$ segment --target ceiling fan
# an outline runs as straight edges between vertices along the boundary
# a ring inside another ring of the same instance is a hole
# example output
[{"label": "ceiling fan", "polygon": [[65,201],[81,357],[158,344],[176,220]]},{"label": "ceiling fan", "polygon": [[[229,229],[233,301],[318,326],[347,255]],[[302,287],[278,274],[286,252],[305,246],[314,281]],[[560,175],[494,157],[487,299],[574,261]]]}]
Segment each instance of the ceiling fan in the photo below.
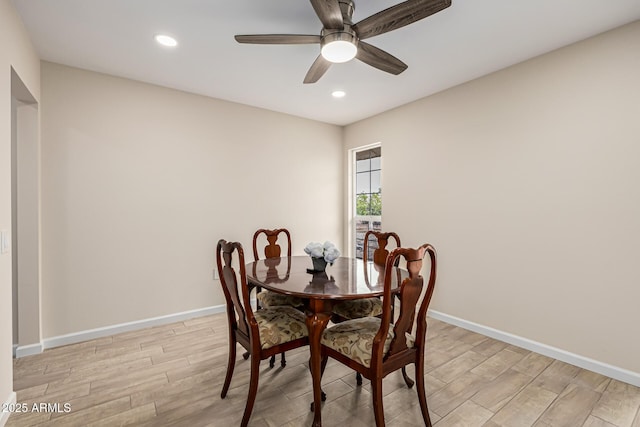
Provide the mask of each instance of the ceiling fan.
[{"label": "ceiling fan", "polygon": [[351,19],[355,6],[353,0],[310,0],[315,11],[323,26],[320,35],[269,34],[255,35],[236,35],[235,40],[240,43],[261,44],[311,44],[320,43],[321,53],[314,62],[304,78],[304,83],[315,83],[320,79],[333,63],[343,63],[355,58],[373,67],[395,75],[402,73],[408,66],[396,57],[362,40],[397,29],[432,15],[450,6],[452,0],[408,0],[388,8],[354,24]]}]

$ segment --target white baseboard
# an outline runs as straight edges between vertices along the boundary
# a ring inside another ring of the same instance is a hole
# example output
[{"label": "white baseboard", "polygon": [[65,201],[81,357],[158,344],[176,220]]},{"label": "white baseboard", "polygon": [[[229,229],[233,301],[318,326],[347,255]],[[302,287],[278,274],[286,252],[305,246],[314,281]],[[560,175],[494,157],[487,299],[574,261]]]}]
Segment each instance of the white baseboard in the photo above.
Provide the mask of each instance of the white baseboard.
[{"label": "white baseboard", "polygon": [[635,386],[640,387],[640,373],[634,372],[586,357],[579,355],[522,337],[452,316],[433,310],[429,310],[428,315],[433,318],[496,339],[561,361],[591,371],[598,373]]},{"label": "white baseboard", "polygon": [[23,357],[42,353],[43,349],[43,343],[34,344],[22,346],[16,346],[14,354],[17,359]]},{"label": "white baseboard", "polygon": [[43,340],[43,349],[52,348],[90,340],[125,332],[172,323],[222,312],[226,310],[225,305],[219,305],[183,312],[114,325],[48,338]]},{"label": "white baseboard", "polygon": [[[3,407],[10,406],[16,404],[17,400],[17,396],[15,392],[11,392],[11,393],[4,403]],[[8,420],[11,414],[11,412],[5,412],[1,410],[0,411],[0,427],[6,426],[5,425]]]}]

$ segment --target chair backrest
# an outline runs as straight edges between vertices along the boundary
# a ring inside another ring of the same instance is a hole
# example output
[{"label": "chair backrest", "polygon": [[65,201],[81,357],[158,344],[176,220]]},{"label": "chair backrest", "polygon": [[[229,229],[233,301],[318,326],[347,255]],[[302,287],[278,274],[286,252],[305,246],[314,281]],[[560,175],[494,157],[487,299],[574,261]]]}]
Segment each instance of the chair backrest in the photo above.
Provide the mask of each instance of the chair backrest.
[{"label": "chair backrest", "polygon": [[[244,254],[242,245],[237,242],[228,242],[222,239],[217,243],[216,258],[218,271],[226,302],[227,313],[231,332],[236,334],[238,341],[245,345],[250,345],[251,337],[257,337],[258,332],[257,323],[254,317],[249,298],[249,293],[246,275]],[[233,265],[233,261],[234,253],[237,253],[237,262],[240,270],[238,275]]]},{"label": "chair backrest", "polygon": [[[390,253],[386,260],[385,267],[384,292],[384,301],[391,301],[391,287],[395,276],[393,268],[399,258],[403,258],[406,262],[407,269],[409,274],[401,283],[399,292],[400,306],[399,315],[393,325],[394,337],[385,358],[389,358],[396,354],[408,349],[406,335],[412,333],[415,319],[416,326],[414,347],[423,349],[426,332],[426,314],[435,286],[437,267],[436,250],[431,244],[424,244],[417,249],[405,248],[397,248]],[[374,341],[374,358],[382,356],[382,347],[388,331],[392,317],[391,304],[384,304],[381,325]],[[424,258],[428,254],[430,258],[430,270],[427,288],[421,301],[420,300],[424,285],[424,278],[420,274]],[[379,347],[376,352],[376,343],[379,343]]]},{"label": "chair backrest", "polygon": [[291,246],[291,239],[289,231],[284,228],[270,230],[268,229],[260,229],[255,232],[253,238],[253,248],[254,260],[256,261],[260,259],[260,257],[257,246],[260,235],[264,234],[268,242],[264,249],[264,258],[278,258],[282,256],[282,248],[277,242],[280,236],[283,235],[286,237],[287,247],[287,256],[291,256],[292,251]]},{"label": "chair backrest", "polygon": [[388,255],[390,251],[386,248],[391,237],[395,240],[395,247],[401,247],[400,237],[395,232],[381,232],[370,230],[365,233],[363,251],[363,259],[366,263],[370,258],[370,240],[372,236],[376,238],[377,242],[377,246],[374,250],[372,256],[373,263],[379,266],[384,267]]}]

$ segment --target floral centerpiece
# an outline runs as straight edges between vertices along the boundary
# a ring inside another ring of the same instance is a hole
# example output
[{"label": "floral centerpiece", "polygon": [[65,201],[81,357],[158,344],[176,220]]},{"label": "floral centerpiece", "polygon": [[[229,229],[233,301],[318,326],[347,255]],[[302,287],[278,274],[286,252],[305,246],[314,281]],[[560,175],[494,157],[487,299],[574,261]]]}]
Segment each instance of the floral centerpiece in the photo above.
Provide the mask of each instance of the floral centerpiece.
[{"label": "floral centerpiece", "polygon": [[340,252],[333,243],[327,241],[323,244],[315,242],[309,243],[304,249],[305,253],[311,256],[314,268],[317,271],[324,271],[327,263],[333,266],[333,262],[340,256]]}]

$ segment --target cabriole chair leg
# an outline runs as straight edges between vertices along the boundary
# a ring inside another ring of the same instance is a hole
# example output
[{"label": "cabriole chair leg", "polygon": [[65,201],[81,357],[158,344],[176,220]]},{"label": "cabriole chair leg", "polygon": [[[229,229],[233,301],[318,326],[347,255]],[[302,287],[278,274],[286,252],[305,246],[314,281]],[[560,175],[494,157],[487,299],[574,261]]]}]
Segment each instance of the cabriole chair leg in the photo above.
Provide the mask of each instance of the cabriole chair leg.
[{"label": "cabriole chair leg", "polygon": [[402,367],[402,374],[405,382],[408,388],[412,388],[414,384],[414,382],[408,375],[406,371],[406,367]]}]

